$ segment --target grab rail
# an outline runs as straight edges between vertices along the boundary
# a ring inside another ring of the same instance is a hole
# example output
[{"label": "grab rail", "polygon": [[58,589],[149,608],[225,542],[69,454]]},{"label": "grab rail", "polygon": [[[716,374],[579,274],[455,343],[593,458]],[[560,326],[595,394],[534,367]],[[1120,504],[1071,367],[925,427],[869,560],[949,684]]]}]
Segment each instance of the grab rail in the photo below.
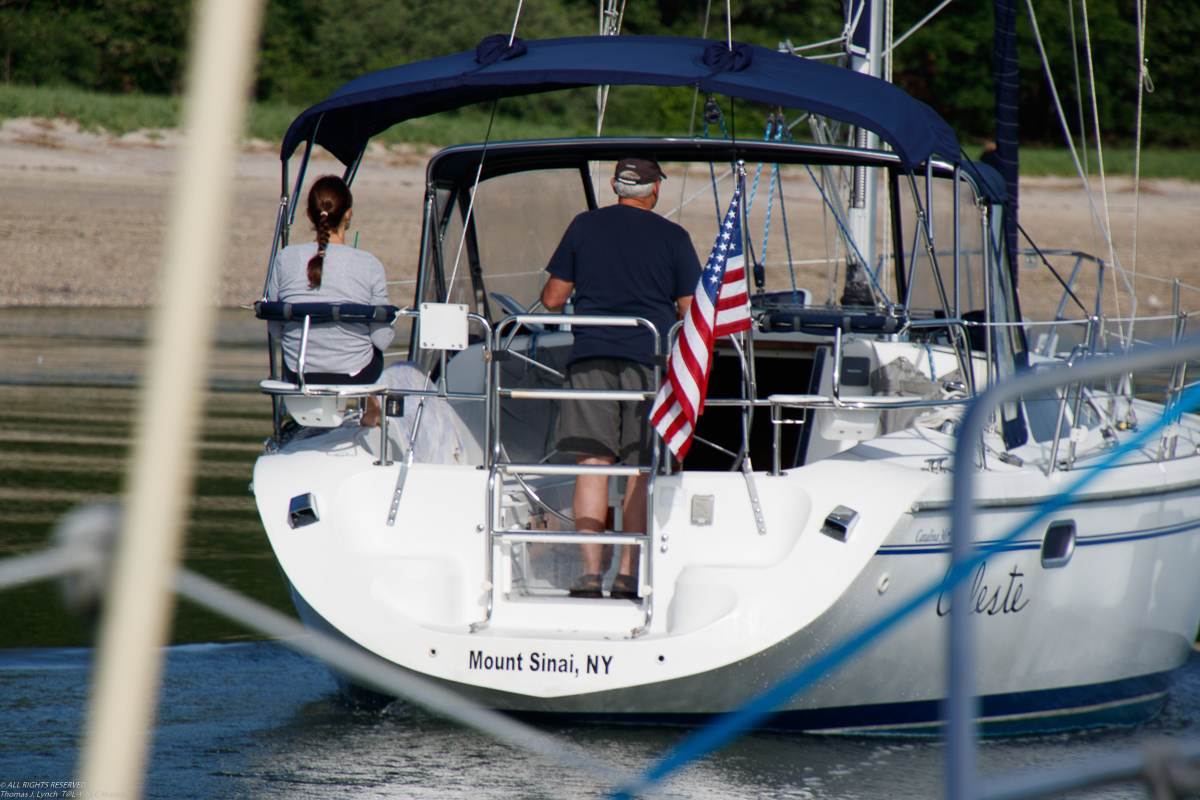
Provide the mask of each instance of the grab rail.
[{"label": "grab rail", "polygon": [[648,535],[640,533],[589,533],[542,531],[534,530],[516,530],[514,531],[499,531],[494,534],[496,539],[524,542],[541,543],[594,544],[623,544],[631,542],[642,543],[647,543],[651,540]]},{"label": "grab rail", "polygon": [[504,474],[515,475],[571,475],[594,474],[610,476],[622,476],[631,477],[650,472],[650,467],[646,466],[622,465],[598,465],[532,464],[504,463],[496,465],[496,469]]},{"label": "grab rail", "polygon": [[[662,379],[661,340],[656,325],[642,317],[572,315],[564,314],[516,314],[502,319],[492,332],[490,344],[492,353],[488,371],[488,424],[485,442],[486,464],[490,471],[487,493],[486,554],[485,568],[487,597],[485,619],[470,625],[473,633],[490,624],[494,607],[495,579],[494,546],[497,541],[531,533],[497,531],[496,518],[498,503],[497,481],[500,475],[577,475],[592,474],[629,477],[647,474],[647,509],[653,508],[654,479],[658,465],[658,447],[652,448],[651,465],[616,465],[523,464],[503,461],[501,441],[501,399],[582,400],[643,400],[652,398]],[[508,352],[514,336],[505,337],[506,331],[533,324],[540,325],[569,325],[573,327],[644,327],[653,337],[653,387],[647,391],[608,391],[557,389],[511,389],[500,386],[500,354]],[[642,543],[639,561],[644,567],[642,584],[649,589],[653,584],[653,560],[650,545],[653,529],[653,514],[647,513],[644,534],[578,534],[581,543],[604,543],[595,536],[617,536],[620,544]],[[644,624],[630,633],[633,638],[649,631],[653,615],[652,592],[648,591],[641,597],[641,607],[644,613]]]},{"label": "grab rail", "polygon": [[[274,387],[261,389],[275,401],[277,397],[294,395],[317,396],[402,398],[408,396],[479,401],[490,403],[489,383],[491,371],[485,372],[485,387],[482,393],[448,391],[445,382],[445,361],[444,350],[441,388],[434,390],[410,390],[396,391],[377,384],[344,384],[329,388],[312,389],[308,384],[304,372],[312,321],[365,323],[374,322],[394,323],[398,318],[420,319],[421,311],[414,309],[357,304],[289,303],[263,301],[255,304],[256,317],[267,321],[298,322],[303,319],[296,388],[292,390]],[[387,403],[383,402],[380,429],[380,458],[375,465],[387,467],[393,463],[388,457]],[[467,313],[467,320],[481,326],[486,334],[484,338],[485,360],[490,360],[490,347],[493,329],[487,319],[475,313]],[[485,442],[487,438],[491,415],[485,406]],[[275,443],[279,443],[280,433],[276,411]]]},{"label": "grab rail", "polygon": [[[773,441],[772,477],[782,475],[781,451],[782,445],[782,425],[807,423],[807,411],[820,409],[881,410],[891,410],[966,405],[974,401],[974,397],[950,398],[931,400],[901,396],[867,396],[850,400],[844,399],[840,400],[822,395],[785,395],[779,394],[769,396],[765,404],[770,406]],[[784,408],[800,408],[805,414],[799,419],[786,419],[781,415]]]}]

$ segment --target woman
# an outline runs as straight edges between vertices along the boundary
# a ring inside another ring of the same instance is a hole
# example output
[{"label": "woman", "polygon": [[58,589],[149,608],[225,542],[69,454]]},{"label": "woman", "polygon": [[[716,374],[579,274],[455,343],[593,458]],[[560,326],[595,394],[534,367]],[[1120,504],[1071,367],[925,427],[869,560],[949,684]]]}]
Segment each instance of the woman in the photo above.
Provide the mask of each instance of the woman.
[{"label": "woman", "polygon": [[[381,262],[371,254],[345,245],[345,234],[351,223],[353,198],[348,186],[341,178],[331,175],[319,178],[308,192],[307,213],[316,230],[316,242],[289,246],[280,252],[268,286],[267,300],[296,303],[388,305],[386,277]],[[304,375],[309,384],[371,384],[378,380],[383,368],[382,351],[391,344],[395,332],[390,324],[331,322],[311,325],[305,356]],[[283,379],[296,383],[303,327],[303,322],[269,323],[272,336],[283,340]],[[364,426],[378,425],[381,417],[378,398],[371,398],[360,422]]]}]

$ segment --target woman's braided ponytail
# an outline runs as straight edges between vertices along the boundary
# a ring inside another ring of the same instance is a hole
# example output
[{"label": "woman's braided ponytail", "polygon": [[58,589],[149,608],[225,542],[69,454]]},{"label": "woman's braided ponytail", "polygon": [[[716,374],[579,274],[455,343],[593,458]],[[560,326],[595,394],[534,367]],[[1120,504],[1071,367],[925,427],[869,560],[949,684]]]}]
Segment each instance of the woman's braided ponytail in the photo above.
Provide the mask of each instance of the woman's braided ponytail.
[{"label": "woman's braided ponytail", "polygon": [[341,178],[333,175],[328,175],[320,178],[313,184],[308,195],[307,212],[310,220],[316,228],[318,248],[317,254],[308,262],[307,274],[310,290],[321,287],[324,257],[332,233],[340,228],[347,213],[352,206],[352,196],[348,186]]}]

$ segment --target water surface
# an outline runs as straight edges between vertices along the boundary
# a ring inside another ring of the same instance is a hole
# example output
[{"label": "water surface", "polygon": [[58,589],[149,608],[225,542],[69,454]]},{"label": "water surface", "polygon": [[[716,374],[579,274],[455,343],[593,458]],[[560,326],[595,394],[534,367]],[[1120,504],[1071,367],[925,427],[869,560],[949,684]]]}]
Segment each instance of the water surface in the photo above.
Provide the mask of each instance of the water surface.
[{"label": "water surface", "polygon": [[[273,642],[181,645],[169,648],[145,796],[156,798],[486,798],[593,798],[603,796],[606,786],[398,702],[381,712],[356,710],[340,703],[331,677],[322,665]],[[762,798],[928,798],[941,796],[942,744],[928,739],[860,738],[753,732],[672,780],[666,787],[665,797],[758,800]],[[0,781],[70,780],[77,760],[91,651],[83,647],[0,651]],[[1143,726],[983,741],[980,766],[986,775],[1088,759],[1153,738],[1200,736],[1200,653],[1182,669],[1163,715]],[[550,726],[546,730],[580,744],[594,755],[634,774],[687,733],[679,728],[599,726]],[[1138,784],[1119,784],[1072,795],[1109,800],[1147,797]]]},{"label": "water surface", "polygon": [[[54,525],[66,511],[80,503],[120,499],[128,466],[149,313],[140,309],[3,309],[0,313],[0,519],[5,520],[0,539],[0,558],[44,549]],[[270,401],[256,389],[266,370],[265,326],[245,309],[221,310],[214,339],[193,500],[187,524],[184,554],[185,565],[291,614],[291,606],[248,488],[254,463],[272,429]],[[90,631],[60,608],[55,584],[48,582],[4,592],[0,597],[0,648],[89,645]],[[245,629],[184,603],[176,612],[172,643],[239,640],[248,637]]]},{"label": "water surface", "polygon": [[[322,665],[193,606],[180,604],[173,627],[147,780],[148,798],[593,798],[608,787],[398,702],[382,712],[355,710],[340,703],[331,677]],[[60,516],[77,503],[119,497],[127,464],[147,318],[144,311],[101,309],[5,309],[0,321],[0,558],[40,550]],[[248,311],[222,311],[214,351],[193,504],[187,521],[186,566],[291,614],[292,609],[247,487],[254,461],[270,431],[270,403],[255,388],[265,369],[265,332]],[[78,756],[91,660],[89,629],[61,609],[53,582],[0,593],[0,782],[71,780]],[[665,796],[680,798],[925,798],[941,796],[942,744],[928,739],[860,738],[754,732],[669,782]],[[1088,759],[1157,737],[1200,737],[1200,655],[1183,668],[1163,714],[1145,726],[986,741],[981,746],[981,769],[987,774]],[[688,732],[664,727],[563,726],[547,728],[634,775]],[[1091,798],[1140,798],[1148,796],[1137,784],[1121,784],[1074,795]]]}]

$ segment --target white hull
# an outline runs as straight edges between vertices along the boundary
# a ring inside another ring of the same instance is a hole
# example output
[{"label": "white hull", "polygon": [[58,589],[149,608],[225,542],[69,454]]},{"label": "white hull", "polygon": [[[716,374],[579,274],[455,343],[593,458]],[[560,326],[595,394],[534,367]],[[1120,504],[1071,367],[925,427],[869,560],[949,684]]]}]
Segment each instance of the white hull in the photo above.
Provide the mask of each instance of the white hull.
[{"label": "white hull", "polygon": [[[494,605],[487,625],[488,603],[485,532],[488,471],[471,466],[412,465],[395,527],[385,524],[400,465],[376,466],[368,433],[349,425],[260,458],[253,483],[266,529],[307,624],[328,628],[403,668],[437,679],[496,708],[533,714],[686,722],[738,707],[841,639],[875,620],[946,573],[949,473],[930,472],[927,459],[949,453],[952,437],[912,427],[782,475],[755,474],[768,533],[758,534],[741,473],[692,472],[657,478],[654,504],[653,617],[644,635],[630,636],[646,617],[634,601],[523,593],[508,543],[496,543]],[[973,583],[984,728],[1005,732],[1144,720],[1160,708],[1171,671],[1183,663],[1195,638],[1200,602],[1200,498],[1195,491],[1200,461],[1194,456],[1109,469],[1085,492],[1083,501],[1059,512],[989,559]],[[773,725],[802,729],[906,730],[934,725],[945,689],[946,601],[929,605],[837,672],[788,704]],[[976,536],[981,543],[998,538],[1075,476],[994,463],[981,487]],[[1042,566],[1042,537],[1050,522],[1075,521],[1076,549],[1062,568]],[[859,520],[844,543],[820,532],[827,513],[840,504],[859,511]],[[287,521],[289,499],[305,491],[315,495],[321,521],[293,530]],[[688,507],[696,494],[714,497],[712,525],[692,525]]]}]

